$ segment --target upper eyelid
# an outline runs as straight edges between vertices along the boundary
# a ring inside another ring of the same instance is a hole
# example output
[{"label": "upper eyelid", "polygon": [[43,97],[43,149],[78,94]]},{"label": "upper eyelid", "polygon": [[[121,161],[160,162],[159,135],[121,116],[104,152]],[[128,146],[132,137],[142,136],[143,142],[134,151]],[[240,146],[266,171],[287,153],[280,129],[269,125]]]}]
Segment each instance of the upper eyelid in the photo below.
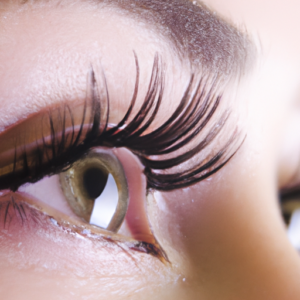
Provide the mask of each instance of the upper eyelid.
[{"label": "upper eyelid", "polygon": [[[142,241],[137,241],[118,235],[107,235],[106,231],[100,228],[93,228],[91,231],[82,226],[81,222],[70,222],[70,220],[65,220],[61,215],[54,219],[55,212],[42,209],[27,197],[23,199],[23,194],[15,193],[8,193],[1,196],[0,207],[0,227],[6,230],[9,230],[12,224],[23,227],[39,227],[43,225],[47,228],[49,225],[67,234],[79,235],[79,236],[87,238],[100,244],[102,249],[106,249],[107,243],[114,245],[128,255],[128,257],[134,259],[134,257],[140,253],[149,254],[158,259],[165,264],[170,262],[167,255],[157,242],[152,244]],[[129,253],[128,250],[134,251]]]},{"label": "upper eyelid", "polygon": [[[158,169],[153,161],[148,159],[149,155],[162,155],[168,152],[172,153],[192,141],[207,124],[215,113],[221,97],[217,92],[217,80],[213,80],[210,84],[203,83],[203,78],[195,85],[195,78],[193,74],[179,106],[182,109],[177,109],[165,123],[152,133],[143,135],[144,131],[151,125],[158,111],[163,97],[164,79],[163,64],[158,54],[154,58],[152,73],[144,103],[137,114],[133,116],[131,121],[124,127],[124,123],[131,114],[131,110],[134,105],[138,90],[139,82],[139,67],[138,60],[135,54],[136,68],[136,85],[130,107],[121,122],[111,129],[106,129],[109,117],[109,97],[104,72],[102,76],[102,82],[96,81],[94,71],[90,72],[89,79],[90,103],[85,102],[79,131],[75,136],[73,127],[73,138],[67,142],[65,134],[65,119],[69,112],[72,124],[74,124],[71,110],[65,106],[62,113],[58,110],[57,122],[61,125],[54,124],[50,113],[49,118],[52,147],[51,153],[52,157],[48,158],[48,169],[42,170],[43,154],[39,153],[48,147],[43,140],[42,148],[37,147],[36,159],[30,162],[26,149],[22,152],[15,155],[12,173],[2,176],[1,188],[10,188],[14,190],[31,178],[30,182],[34,182],[46,175],[55,174],[76,160],[92,146],[107,146],[126,147],[134,152],[146,167],[145,173],[148,179],[148,188],[153,187],[157,189],[168,190],[190,185],[201,180],[202,177],[215,172],[230,159],[235,151],[228,152],[229,147],[236,137],[232,136],[228,143],[213,156],[205,158],[199,165],[197,170],[193,168],[181,174],[186,178],[181,182],[167,183],[172,178],[172,174],[163,175],[155,172],[151,168]],[[174,160],[167,160],[159,162],[166,165],[163,167],[168,169],[188,160],[206,147],[218,134],[227,116],[213,126],[208,135],[192,150]],[[82,140],[83,127],[88,117],[88,107],[90,111],[90,127]],[[11,186],[6,186],[10,181],[14,181]],[[21,159],[17,166],[17,159]],[[61,137],[56,135],[62,132]],[[60,153],[60,149],[66,151]],[[60,127],[60,132],[56,127]],[[22,175],[24,171],[27,175]],[[58,165],[55,161],[59,161]],[[20,169],[16,169],[18,165]]]}]

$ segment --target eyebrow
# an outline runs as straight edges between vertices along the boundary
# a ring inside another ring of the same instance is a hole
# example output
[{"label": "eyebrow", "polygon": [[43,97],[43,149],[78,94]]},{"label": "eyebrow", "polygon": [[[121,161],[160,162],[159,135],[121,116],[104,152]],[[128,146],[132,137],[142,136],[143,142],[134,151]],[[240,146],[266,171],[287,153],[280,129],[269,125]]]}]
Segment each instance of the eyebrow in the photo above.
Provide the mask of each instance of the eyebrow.
[{"label": "eyebrow", "polygon": [[223,78],[235,75],[243,75],[253,64],[256,54],[256,48],[247,33],[238,29],[229,22],[216,13],[210,10],[206,5],[199,1],[178,0],[92,0],[110,6],[115,6],[126,12],[129,16],[140,21],[145,22],[153,26],[164,36],[169,40],[171,45],[182,58],[188,58],[193,68],[199,69],[210,74],[220,74]]},{"label": "eyebrow", "polygon": [[[229,79],[233,77],[240,77],[254,65],[257,51],[256,46],[251,39],[245,29],[243,31],[235,26],[215,12],[210,9],[200,0],[102,0],[77,0],[80,3],[96,4],[101,9],[102,7],[113,8],[119,10],[130,18],[154,27],[162,36],[164,36],[179,57],[183,59],[187,58],[190,63],[192,72],[199,72],[199,70],[204,74],[210,74],[221,79]],[[76,0],[63,1],[62,0],[53,1],[51,5],[63,6],[76,3]],[[47,2],[44,0],[16,0],[23,4],[27,4],[39,2]]]}]

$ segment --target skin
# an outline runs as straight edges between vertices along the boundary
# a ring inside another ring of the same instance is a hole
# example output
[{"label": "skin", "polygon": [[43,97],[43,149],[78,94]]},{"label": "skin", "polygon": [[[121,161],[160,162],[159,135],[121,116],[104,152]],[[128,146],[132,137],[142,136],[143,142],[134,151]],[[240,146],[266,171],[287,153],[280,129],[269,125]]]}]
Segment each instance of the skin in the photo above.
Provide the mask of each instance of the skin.
[{"label": "skin", "polygon": [[[299,122],[300,44],[297,40],[300,2],[296,1],[274,3],[267,0],[208,0],[204,3],[231,22],[245,28],[258,48],[256,61],[240,80],[228,83],[220,110],[231,107],[232,117],[218,143],[223,143],[234,123],[247,137],[241,148],[230,162],[215,175],[188,188],[167,192],[152,191],[146,198],[148,216],[154,235],[168,256],[170,263],[164,263],[149,254],[133,252],[126,253],[118,247],[108,248],[105,241],[92,239],[57,226],[41,213],[41,222],[37,224],[30,220],[25,226],[16,221],[9,229],[1,227],[0,238],[1,284],[0,299],[128,299],[300,299],[298,279],[300,274],[300,262],[298,254],[288,240],[278,204],[278,191],[282,188],[299,184],[300,176],[296,176],[300,150]],[[85,99],[87,73],[92,62],[97,77],[101,77],[101,66],[105,72],[112,105],[110,122],[115,123],[123,117],[129,104],[135,81],[135,68],[132,49],[136,50],[141,70],[141,92],[137,102],[140,106],[146,93],[155,52],[160,52],[166,65],[166,90],[163,103],[153,127],[162,123],[179,102],[189,79],[190,71],[185,61],[178,57],[175,50],[169,50],[168,43],[156,31],[114,11],[103,9],[80,3],[63,7],[34,5],[21,10],[13,0],[11,4],[4,4],[0,14],[0,104],[0,128],[4,129],[27,117],[33,112],[63,101],[79,103]],[[32,195],[25,199],[22,193],[15,197],[36,204],[58,221],[73,217],[63,203],[61,212],[54,211]],[[7,202],[9,193],[0,199]]]}]

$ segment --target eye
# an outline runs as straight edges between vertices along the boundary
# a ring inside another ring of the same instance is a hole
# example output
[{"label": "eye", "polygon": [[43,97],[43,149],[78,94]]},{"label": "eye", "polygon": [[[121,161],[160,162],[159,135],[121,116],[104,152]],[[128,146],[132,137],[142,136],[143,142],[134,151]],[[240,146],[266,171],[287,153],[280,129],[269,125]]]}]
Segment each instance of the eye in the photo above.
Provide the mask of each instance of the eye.
[{"label": "eye", "polygon": [[111,148],[97,147],[91,149],[79,159],[71,165],[68,169],[50,177],[46,176],[36,183],[26,183],[18,189],[18,193],[22,193],[30,198],[35,198],[39,203],[41,202],[47,206],[49,205],[57,211],[66,215],[71,222],[81,222],[81,225],[92,230],[96,228],[102,230],[103,234],[111,235],[116,233],[123,238],[127,238],[151,244],[157,244],[149,225],[146,209],[146,183],[142,165],[130,150],[123,148]]},{"label": "eye", "polygon": [[[122,236],[140,242],[138,250],[167,258],[159,247],[150,228],[146,212],[146,196],[149,191],[154,190],[170,191],[188,187],[211,176],[225,166],[237,152],[243,142],[237,129],[220,144],[217,137],[225,132],[225,125],[229,117],[229,111],[222,112],[214,119],[222,99],[217,80],[192,74],[183,89],[177,106],[168,113],[164,122],[154,125],[164,98],[165,78],[165,69],[160,55],[155,55],[150,78],[146,93],[141,95],[143,100],[141,105],[136,104],[140,91],[140,68],[135,52],[136,78],[132,95],[127,110],[110,124],[110,96],[105,74],[100,72],[98,81],[93,68],[88,72],[86,98],[77,103],[65,103],[33,114],[21,122],[3,132],[0,138],[5,143],[0,143],[0,189],[25,194],[55,208],[69,217],[66,222],[72,223],[79,221],[86,227],[99,230],[109,238]],[[4,212],[4,219],[7,220],[8,213]],[[195,159],[199,155],[200,161]]]},{"label": "eye", "polygon": [[89,223],[103,228],[110,231],[117,232],[121,226],[125,218],[128,207],[129,199],[129,191],[125,173],[120,162],[111,150],[107,149],[94,149],[79,160],[74,163],[71,168],[59,175],[61,186],[68,203],[77,216]]},{"label": "eye", "polygon": [[280,199],[281,210],[283,218],[287,228],[287,234],[290,241],[295,248],[300,251],[300,189],[294,189],[282,193]]}]

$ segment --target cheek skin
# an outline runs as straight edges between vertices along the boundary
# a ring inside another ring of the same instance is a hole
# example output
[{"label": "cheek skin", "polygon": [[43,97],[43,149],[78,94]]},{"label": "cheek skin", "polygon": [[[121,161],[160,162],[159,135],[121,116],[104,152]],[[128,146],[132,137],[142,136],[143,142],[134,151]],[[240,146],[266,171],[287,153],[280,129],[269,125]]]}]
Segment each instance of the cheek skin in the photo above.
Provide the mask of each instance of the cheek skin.
[{"label": "cheek skin", "polygon": [[[159,287],[162,282],[167,287],[174,284],[176,276],[167,265],[162,264],[159,260],[149,255],[133,252],[120,244],[119,246],[104,239],[99,235],[88,236],[71,225],[61,225],[46,214],[26,204],[31,199],[26,199],[21,194],[9,193],[1,197],[0,230],[0,238],[1,284],[5,289],[0,289],[0,299],[20,299],[25,294],[27,299],[39,299],[43,293],[43,299],[55,299],[60,294],[63,299],[81,299],[86,296],[92,299],[123,299],[129,295],[135,294],[136,298],[143,299],[142,295],[135,291],[148,291],[146,295],[150,295],[154,285]],[[7,204],[13,195],[18,207],[11,204],[7,210]],[[9,288],[12,284],[18,288]],[[8,222],[4,223],[5,214]]]}]

